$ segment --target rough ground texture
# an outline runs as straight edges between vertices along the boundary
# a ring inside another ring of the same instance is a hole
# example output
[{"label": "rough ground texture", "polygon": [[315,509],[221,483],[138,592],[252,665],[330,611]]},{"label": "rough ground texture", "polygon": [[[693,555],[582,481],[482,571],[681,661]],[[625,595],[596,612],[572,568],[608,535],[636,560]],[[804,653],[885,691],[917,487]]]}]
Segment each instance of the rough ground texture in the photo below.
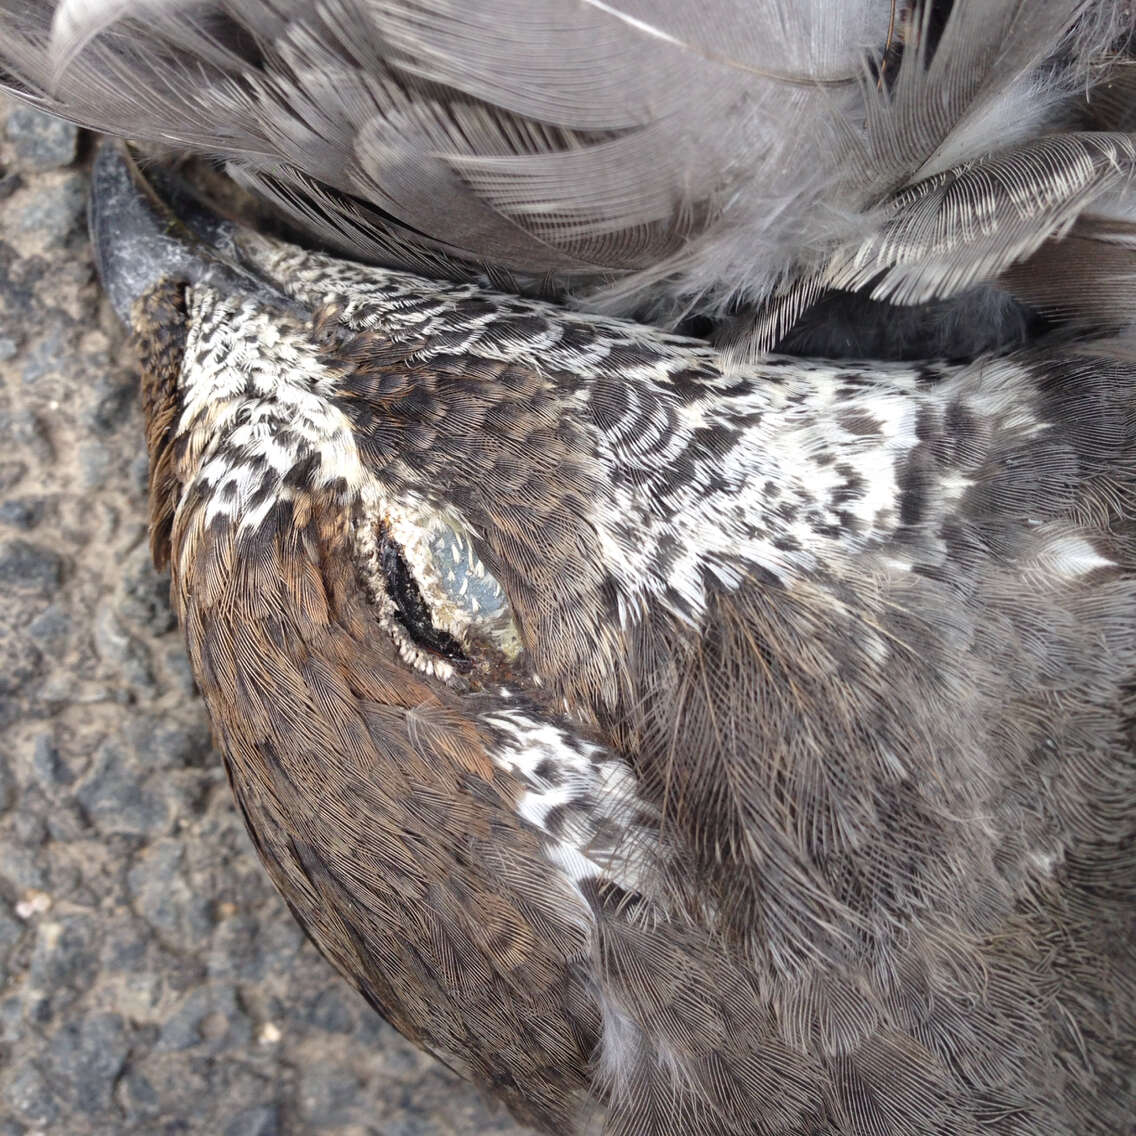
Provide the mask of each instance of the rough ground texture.
[{"label": "rough ground texture", "polygon": [[69,126],[0,102],[0,1135],[169,1133],[220,1136],[520,1134],[522,1130],[406,1042],[369,1010],[308,945],[260,869],[234,809],[167,603],[167,581],[150,566],[145,529],[145,461],[133,359],[96,283],[84,225],[90,140]]}]

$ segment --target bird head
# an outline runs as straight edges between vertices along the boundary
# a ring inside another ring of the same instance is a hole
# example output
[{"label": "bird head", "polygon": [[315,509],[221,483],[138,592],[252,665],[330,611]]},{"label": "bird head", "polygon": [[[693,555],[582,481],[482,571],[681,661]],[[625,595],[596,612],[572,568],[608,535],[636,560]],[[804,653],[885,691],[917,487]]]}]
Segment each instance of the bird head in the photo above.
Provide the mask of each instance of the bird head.
[{"label": "bird head", "polygon": [[[352,562],[360,600],[371,607],[400,673],[459,696],[503,686],[593,722],[604,712],[633,697],[631,628],[656,610],[696,629],[707,604],[704,557],[728,576],[732,549],[679,551],[679,505],[652,493],[669,477],[672,494],[698,492],[712,472],[689,468],[689,485],[670,473],[669,434],[681,417],[700,418],[699,399],[724,381],[713,352],[703,344],[506,295],[360,266],[297,248],[223,221],[174,191],[166,204],[121,149],[106,147],[98,159],[93,217],[101,273],[113,304],[141,341],[152,468],[155,557],[184,578],[204,542],[226,529],[242,550],[271,533],[335,516],[336,549]],[[729,442],[729,425],[698,421],[706,446]],[[622,439],[633,440],[634,464],[623,461]]]},{"label": "bird head", "polygon": [[[751,896],[735,881],[714,881],[723,861],[748,856],[750,808],[723,788],[716,770],[733,764],[742,777],[760,737],[809,714],[808,693],[774,697],[777,656],[806,649],[822,671],[834,669],[848,603],[804,576],[866,544],[893,504],[865,476],[879,439],[856,418],[855,370],[804,366],[732,373],[707,344],[515,297],[353,264],[236,227],[137,169],[120,148],[106,146],[96,163],[93,227],[104,284],[141,345],[151,467],[152,536],[157,563],[171,566],[175,607],[240,798],[295,763],[314,783],[274,819],[280,830],[296,825],[290,809],[316,810],[329,782],[348,776],[386,785],[409,760],[444,771],[449,793],[471,772],[503,785],[511,822],[577,860],[570,871],[639,895],[655,876],[659,903],[685,904],[685,878],[665,858],[701,862],[710,895],[752,935]],[[828,429],[865,442],[837,463],[823,448]],[[839,386],[847,386],[844,429],[823,408]],[[676,842],[659,840],[664,813],[687,830]],[[788,618],[775,597],[799,583]],[[818,932],[795,928],[802,945]]]}]

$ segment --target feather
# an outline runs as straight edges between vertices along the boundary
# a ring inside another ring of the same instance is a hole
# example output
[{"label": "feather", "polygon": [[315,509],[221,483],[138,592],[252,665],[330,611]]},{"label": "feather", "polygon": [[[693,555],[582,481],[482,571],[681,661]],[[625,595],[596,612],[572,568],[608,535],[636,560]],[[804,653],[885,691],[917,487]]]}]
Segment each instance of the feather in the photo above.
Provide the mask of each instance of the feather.
[{"label": "feather", "polygon": [[1132,26],[1125,4],[1085,0],[961,0],[949,6],[871,0],[747,3],[725,0],[697,11],[662,0],[498,1],[472,9],[453,0],[391,0],[363,5],[337,0],[316,7],[279,2],[179,4],[170,0],[64,0],[59,4],[4,0],[0,4],[0,51],[14,91],[95,128],[224,157],[237,177],[265,193],[328,243],[389,264],[461,279],[485,279],[532,294],[573,295],[580,304],[672,324],[692,311],[713,316],[774,303],[781,314],[738,325],[749,353],[776,340],[823,290],[853,282],[904,302],[949,295],[991,278],[1062,229],[1124,173],[1107,159],[1130,163],[1131,140],[1061,135],[1104,59]]},{"label": "feather", "polygon": [[[134,264],[184,236],[144,193],[152,232],[122,232],[131,214],[95,207],[101,269],[139,334],[145,363],[156,555],[168,560],[189,653],[258,852],[316,944],[394,1024],[547,1132],[576,1132],[599,1111],[607,1134],[668,1136],[1111,1133],[1130,1115],[1132,858],[1136,373],[1128,4],[1087,0],[801,3],[497,0],[474,8],[449,0],[167,2],[0,0],[0,58],[21,95],[105,129],[216,156],[324,239],[417,274],[366,267],[222,224],[206,226],[158,286]],[[515,619],[514,650],[465,627],[470,681],[438,666],[444,597],[425,537],[443,528],[493,580]],[[489,282],[608,311],[716,321],[731,349],[485,287]],[[105,147],[94,180],[105,203],[137,174]],[[799,357],[759,353],[776,338]]]},{"label": "feather", "polygon": [[1060,240],[1079,215],[1099,198],[1124,192],[1136,175],[1136,136],[1101,133],[1082,135],[1070,133],[1047,136],[924,180],[889,200],[886,218],[868,241],[834,256],[821,277],[828,286],[853,290],[870,286],[871,297],[915,304],[958,293],[983,280],[996,279],[1008,267],[1024,259],[1049,240]]},{"label": "feather", "polygon": [[1102,213],[1082,214],[1063,239],[1047,241],[1031,258],[1008,270],[1002,279],[1006,287],[1038,309],[1065,325],[1120,331],[1136,323],[1136,221],[1115,211],[1111,215]]}]

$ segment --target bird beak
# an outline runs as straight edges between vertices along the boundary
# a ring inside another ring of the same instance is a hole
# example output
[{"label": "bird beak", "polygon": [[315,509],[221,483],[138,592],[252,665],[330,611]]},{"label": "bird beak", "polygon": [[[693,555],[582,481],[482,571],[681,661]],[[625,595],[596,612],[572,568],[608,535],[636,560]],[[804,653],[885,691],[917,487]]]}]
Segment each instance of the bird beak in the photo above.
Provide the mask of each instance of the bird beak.
[{"label": "bird beak", "polygon": [[238,292],[273,307],[295,310],[298,305],[242,262],[237,242],[238,226],[208,209],[183,186],[158,169],[143,171],[125,143],[107,140],[101,144],[93,166],[89,224],[99,277],[121,321],[133,328],[136,303],[163,282],[210,283],[223,292]]}]

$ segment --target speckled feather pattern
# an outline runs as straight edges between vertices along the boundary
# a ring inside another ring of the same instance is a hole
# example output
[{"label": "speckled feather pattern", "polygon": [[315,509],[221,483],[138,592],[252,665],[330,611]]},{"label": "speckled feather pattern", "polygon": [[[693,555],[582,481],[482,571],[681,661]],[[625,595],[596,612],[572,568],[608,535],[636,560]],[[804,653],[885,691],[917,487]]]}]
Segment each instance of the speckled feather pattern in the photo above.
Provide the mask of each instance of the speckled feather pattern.
[{"label": "speckled feather pattern", "polygon": [[[399,1028],[544,1132],[640,1136],[1117,1136],[1136,1107],[1136,738],[1136,421],[1132,239],[1132,5],[1126,0],[711,0],[483,0],[241,0],[0,0],[0,85],[95,128],[219,158],[329,247],[387,266],[371,270],[214,223],[198,242],[111,179],[94,222],[114,305],[140,335],[151,462],[152,536],[238,802],[266,868],[316,945]],[[678,327],[692,315],[724,349],[592,314],[598,310]],[[169,280],[138,297],[157,269],[138,234],[149,224]]]},{"label": "speckled feather pattern", "polygon": [[707,573],[734,585],[756,569],[783,580],[824,562],[846,558],[894,533],[906,507],[900,482],[906,457],[917,444],[918,418],[943,407],[943,393],[931,389],[949,370],[931,362],[913,368],[849,365],[767,357],[759,366],[731,366],[711,347],[632,324],[578,315],[535,301],[431,282],[381,269],[364,269],[325,257],[308,257],[301,272],[294,252],[261,238],[248,239],[252,259],[309,305],[332,310],[341,324],[365,333],[380,327],[389,351],[402,351],[417,364],[464,359],[519,366],[552,376],[550,396],[587,423],[596,477],[607,486],[591,515],[606,569],[617,588],[624,624],[653,596],[696,622],[705,614]]},{"label": "speckled feather pattern", "polygon": [[[1101,349],[907,367],[768,360],[749,368],[729,364],[704,344],[490,293],[346,264],[246,237],[249,259],[313,314],[291,323],[200,287],[187,290],[185,360],[153,402],[151,441],[159,531],[169,531],[177,609],[239,801],[270,873],[319,947],[401,1030],[505,1098],[518,1117],[551,1132],[667,1133],[1111,1133],[1128,1100],[1133,1034],[1131,721],[1136,642],[1131,514],[1136,468],[1131,365]],[[520,638],[519,654],[479,643],[469,675],[423,670],[390,635],[361,548],[360,525],[410,525],[415,517],[466,542],[509,599]],[[158,374],[164,339],[143,327],[143,351]]]}]

